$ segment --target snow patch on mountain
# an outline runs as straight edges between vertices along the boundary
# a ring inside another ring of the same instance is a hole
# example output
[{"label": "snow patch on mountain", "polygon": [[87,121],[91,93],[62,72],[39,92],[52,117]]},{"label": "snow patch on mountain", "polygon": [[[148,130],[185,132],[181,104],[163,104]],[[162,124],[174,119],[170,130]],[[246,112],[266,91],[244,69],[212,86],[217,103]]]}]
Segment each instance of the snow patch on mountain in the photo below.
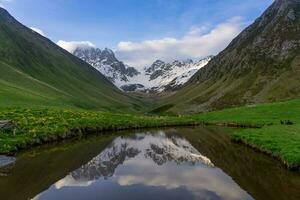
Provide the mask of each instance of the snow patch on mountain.
[{"label": "snow patch on mountain", "polygon": [[118,87],[123,90],[129,92],[135,91],[148,92],[162,92],[166,90],[174,90],[188,81],[197,71],[208,63],[212,57],[208,57],[195,62],[192,60],[180,61],[176,61],[169,63],[159,60],[155,61],[152,65],[139,71],[132,67],[126,65],[117,59],[113,51],[107,48],[103,50],[90,45],[85,45],[84,47],[81,45],[72,52],[73,54],[89,64],[99,71]]},{"label": "snow patch on mountain", "polygon": [[[170,63],[166,63],[160,60],[155,61],[150,67],[146,67],[140,74],[131,78],[129,82],[134,85],[138,84],[145,86],[137,89],[147,91],[162,92],[166,90],[166,89],[170,89],[178,87],[186,83],[198,70],[206,65],[210,61],[212,56],[205,58],[195,62],[193,60],[179,61],[175,61]],[[130,86],[126,85],[122,88]]]},{"label": "snow patch on mountain", "polygon": [[139,74],[139,73],[135,68],[127,66],[122,62],[117,59],[113,51],[107,48],[106,47],[103,51],[97,48],[90,47],[92,48],[77,48],[73,53],[74,55],[78,57],[92,66],[100,72],[105,76],[113,83],[118,87],[120,87],[125,84],[128,84],[130,78],[131,78]]}]

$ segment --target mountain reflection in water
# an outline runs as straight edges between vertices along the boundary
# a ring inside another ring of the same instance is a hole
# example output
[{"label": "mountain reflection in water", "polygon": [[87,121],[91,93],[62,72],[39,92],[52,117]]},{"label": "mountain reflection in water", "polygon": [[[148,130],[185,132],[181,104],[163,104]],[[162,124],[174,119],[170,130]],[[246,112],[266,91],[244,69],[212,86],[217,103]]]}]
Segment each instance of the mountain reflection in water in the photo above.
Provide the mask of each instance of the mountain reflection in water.
[{"label": "mountain reflection in water", "polygon": [[221,169],[214,167],[213,163],[196,149],[184,138],[174,135],[167,135],[161,131],[156,134],[150,133],[137,134],[127,137],[118,137],[105,149],[98,155],[86,164],[75,170],[65,177],[57,182],[47,190],[33,199],[139,199],[164,199],[168,198],[177,199],[251,199],[253,198],[249,195],[234,182],[231,177],[225,174]]}]

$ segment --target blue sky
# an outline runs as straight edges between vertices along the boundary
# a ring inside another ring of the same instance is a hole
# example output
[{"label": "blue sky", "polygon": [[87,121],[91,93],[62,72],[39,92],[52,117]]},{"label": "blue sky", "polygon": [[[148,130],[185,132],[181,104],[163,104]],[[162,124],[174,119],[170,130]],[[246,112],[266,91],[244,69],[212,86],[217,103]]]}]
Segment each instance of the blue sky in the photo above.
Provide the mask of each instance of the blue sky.
[{"label": "blue sky", "polygon": [[[194,59],[203,57],[207,54],[215,54],[224,48],[243,28],[253,22],[274,0],[161,0],[48,0],[0,0],[0,2],[9,12],[21,22],[29,27],[34,27],[40,29],[50,39],[55,42],[62,40],[66,42],[73,41],[88,41],[100,48],[108,47],[116,51],[117,55],[131,65],[146,65],[156,58],[168,60],[177,59],[194,58]],[[203,39],[215,40],[210,34],[219,27],[219,34],[223,37],[221,25],[230,27],[234,27],[234,30],[228,30],[228,35],[224,36],[223,43],[220,38],[220,44],[208,44],[207,51],[201,49],[197,55],[197,48],[188,46],[194,42],[206,48],[207,43]],[[171,48],[172,52],[165,56]],[[180,49],[185,49],[182,53]]]}]

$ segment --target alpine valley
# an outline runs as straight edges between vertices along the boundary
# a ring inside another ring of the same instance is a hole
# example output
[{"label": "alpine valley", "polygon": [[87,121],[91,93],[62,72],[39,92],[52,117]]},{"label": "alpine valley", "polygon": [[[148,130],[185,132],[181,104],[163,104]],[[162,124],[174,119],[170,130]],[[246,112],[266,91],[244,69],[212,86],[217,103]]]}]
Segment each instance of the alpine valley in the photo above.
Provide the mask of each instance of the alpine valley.
[{"label": "alpine valley", "polygon": [[[120,1],[93,1],[83,4],[78,1],[57,1],[43,0],[43,6],[33,0],[23,1],[0,1],[0,199],[10,200],[95,199],[211,199],[230,200],[251,199],[300,200],[300,0],[281,0],[175,1],[171,0],[157,1],[124,0]],[[71,41],[83,37],[98,44],[106,42],[104,46],[117,45],[115,52],[108,48],[100,49],[88,41]],[[21,23],[42,23],[44,27],[36,25],[47,32],[48,37],[36,28],[30,28]],[[236,15],[233,10],[245,15],[245,21],[230,18]],[[210,23],[200,28],[191,26],[204,19]],[[157,36],[160,29],[175,38],[165,38]],[[148,66],[130,66],[125,63],[149,63]],[[214,22],[226,17],[226,23],[222,24]],[[183,22],[187,32],[181,31]],[[222,37],[230,34],[229,41]],[[122,48],[129,56],[120,53]],[[150,27],[141,31],[145,24]],[[199,21],[193,21],[200,17],[205,17]]]}]

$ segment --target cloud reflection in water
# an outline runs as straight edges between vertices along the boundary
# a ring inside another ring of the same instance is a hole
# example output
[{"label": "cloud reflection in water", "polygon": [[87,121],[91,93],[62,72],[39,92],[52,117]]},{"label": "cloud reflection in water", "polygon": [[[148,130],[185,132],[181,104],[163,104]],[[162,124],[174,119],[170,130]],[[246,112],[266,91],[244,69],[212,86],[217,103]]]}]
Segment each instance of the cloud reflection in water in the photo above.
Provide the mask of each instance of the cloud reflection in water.
[{"label": "cloud reflection in water", "polygon": [[[56,183],[49,189],[38,196],[38,199],[49,199],[52,197],[59,197],[77,199],[81,199],[81,196],[76,194],[86,195],[90,199],[96,199],[102,197],[113,199],[121,199],[133,197],[146,199],[149,198],[163,199],[172,195],[180,194],[183,199],[253,199],[243,190],[227,175],[221,169],[214,167],[212,162],[208,158],[204,156],[185,139],[174,135],[169,136],[163,132],[159,132],[155,134],[151,133],[138,134],[128,137],[118,137],[104,150],[97,156],[87,163],[71,173],[61,180]],[[149,192],[153,195],[148,197],[144,195]]]}]

